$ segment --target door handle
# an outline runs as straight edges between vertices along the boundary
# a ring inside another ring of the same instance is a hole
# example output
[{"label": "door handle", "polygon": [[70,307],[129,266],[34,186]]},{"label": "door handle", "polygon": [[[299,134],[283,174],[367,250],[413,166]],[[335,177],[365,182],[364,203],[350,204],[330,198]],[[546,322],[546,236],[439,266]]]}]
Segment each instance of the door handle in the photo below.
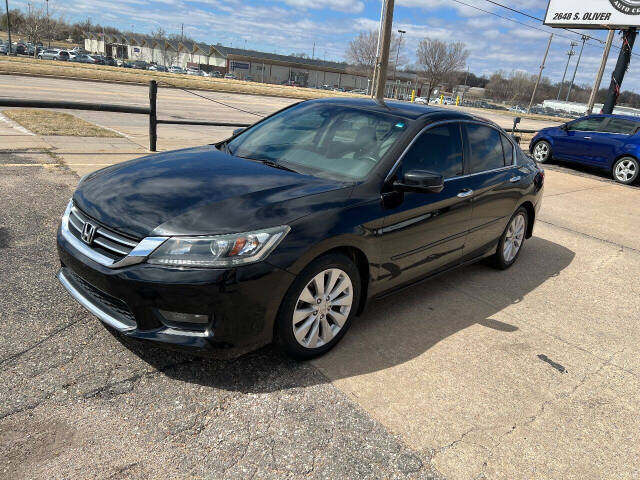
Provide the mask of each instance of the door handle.
[{"label": "door handle", "polygon": [[457,195],[459,198],[463,198],[471,196],[474,193],[473,190],[469,189],[464,189]]},{"label": "door handle", "polygon": [[521,176],[515,176],[511,178],[510,177],[510,182],[513,183],[519,182],[521,180]]},{"label": "door handle", "polygon": [[582,138],[590,140],[593,138],[590,136],[585,136]]}]

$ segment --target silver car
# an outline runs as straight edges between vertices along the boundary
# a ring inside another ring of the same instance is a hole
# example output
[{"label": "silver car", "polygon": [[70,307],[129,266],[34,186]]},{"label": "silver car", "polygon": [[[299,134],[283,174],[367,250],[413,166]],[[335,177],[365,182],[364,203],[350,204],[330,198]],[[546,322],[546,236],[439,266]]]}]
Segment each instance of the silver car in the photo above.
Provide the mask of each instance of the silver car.
[{"label": "silver car", "polygon": [[38,59],[51,60],[64,61],[68,61],[70,57],[68,52],[63,50],[53,49],[47,49],[38,54]]}]

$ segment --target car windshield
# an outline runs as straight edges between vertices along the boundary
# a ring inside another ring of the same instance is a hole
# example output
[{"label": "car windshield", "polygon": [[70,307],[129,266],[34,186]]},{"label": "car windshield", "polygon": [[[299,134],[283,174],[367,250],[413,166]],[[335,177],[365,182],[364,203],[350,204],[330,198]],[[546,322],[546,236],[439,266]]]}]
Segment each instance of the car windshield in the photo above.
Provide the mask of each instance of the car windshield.
[{"label": "car windshield", "polygon": [[278,163],[293,170],[320,176],[338,177],[353,180],[364,178],[373,168],[406,129],[408,123],[405,119],[386,114],[333,104],[303,103],[273,116],[226,143],[229,153],[244,158]]}]

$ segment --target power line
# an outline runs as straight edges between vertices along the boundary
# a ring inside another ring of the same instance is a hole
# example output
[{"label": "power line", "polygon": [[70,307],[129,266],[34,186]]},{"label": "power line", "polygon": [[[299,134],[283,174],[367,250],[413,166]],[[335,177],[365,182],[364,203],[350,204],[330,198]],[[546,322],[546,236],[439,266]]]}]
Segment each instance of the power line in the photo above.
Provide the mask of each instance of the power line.
[{"label": "power line", "polygon": [[182,90],[185,92],[193,95],[221,105],[238,111],[257,116],[262,118],[266,117],[266,115],[253,112],[221,102],[189,90],[181,87],[177,87],[168,83],[168,86]]}]

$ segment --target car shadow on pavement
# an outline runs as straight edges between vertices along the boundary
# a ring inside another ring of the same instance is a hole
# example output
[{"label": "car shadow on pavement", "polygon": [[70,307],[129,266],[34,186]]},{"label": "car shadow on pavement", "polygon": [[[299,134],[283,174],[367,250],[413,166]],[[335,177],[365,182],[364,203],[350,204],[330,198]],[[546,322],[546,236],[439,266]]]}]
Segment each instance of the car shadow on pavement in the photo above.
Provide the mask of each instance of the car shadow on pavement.
[{"label": "car shadow on pavement", "polygon": [[481,263],[446,274],[371,303],[363,315],[356,318],[349,332],[331,352],[313,362],[325,375],[319,374],[310,362],[298,362],[288,359],[271,345],[229,361],[197,357],[128,339],[116,334],[121,343],[141,358],[168,376],[186,382],[195,382],[206,386],[237,391],[258,393],[305,386],[337,379],[370,373],[396,366],[418,357],[443,340],[469,327],[477,324],[501,333],[510,333],[519,330],[516,326],[491,318],[511,305],[521,302],[525,296],[565,269],[574,259],[575,253],[561,245],[535,237],[527,241],[516,265],[503,272]]}]

